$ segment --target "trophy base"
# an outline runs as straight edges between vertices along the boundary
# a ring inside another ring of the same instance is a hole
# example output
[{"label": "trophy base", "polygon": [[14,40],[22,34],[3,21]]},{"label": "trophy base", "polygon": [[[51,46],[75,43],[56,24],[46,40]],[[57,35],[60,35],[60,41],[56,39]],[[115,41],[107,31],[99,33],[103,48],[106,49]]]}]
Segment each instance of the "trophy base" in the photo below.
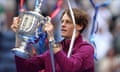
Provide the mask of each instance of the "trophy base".
[{"label": "trophy base", "polygon": [[15,55],[21,57],[25,59],[29,58],[30,56],[28,52],[20,48],[13,48],[12,51]]}]

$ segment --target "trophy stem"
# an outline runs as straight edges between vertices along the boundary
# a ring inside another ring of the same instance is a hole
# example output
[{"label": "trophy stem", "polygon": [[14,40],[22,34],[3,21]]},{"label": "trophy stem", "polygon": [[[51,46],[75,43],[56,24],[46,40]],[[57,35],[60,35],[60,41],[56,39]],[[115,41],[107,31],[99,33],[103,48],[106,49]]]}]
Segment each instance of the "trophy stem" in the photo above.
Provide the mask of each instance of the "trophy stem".
[{"label": "trophy stem", "polygon": [[21,44],[20,49],[25,50],[25,49],[27,45],[28,44],[24,41],[22,41]]},{"label": "trophy stem", "polygon": [[12,52],[16,55],[23,58],[29,58],[29,54],[26,50],[27,42],[23,41],[22,40],[20,47],[18,48],[14,48],[13,47]]}]

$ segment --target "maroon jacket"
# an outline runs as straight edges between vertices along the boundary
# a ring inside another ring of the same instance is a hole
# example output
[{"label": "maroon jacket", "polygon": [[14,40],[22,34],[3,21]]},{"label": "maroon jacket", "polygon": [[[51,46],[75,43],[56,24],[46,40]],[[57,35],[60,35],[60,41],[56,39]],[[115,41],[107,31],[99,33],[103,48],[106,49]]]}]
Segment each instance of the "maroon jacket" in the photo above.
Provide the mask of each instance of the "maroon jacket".
[{"label": "maroon jacket", "polygon": [[[86,42],[85,43],[82,39],[82,37],[80,34],[79,37],[77,37],[74,44],[74,49],[73,47],[72,53],[70,58],[67,58],[67,55],[68,49],[70,45],[70,41],[64,40],[61,42],[62,46],[63,49],[54,55],[55,62],[55,66],[56,72],[94,72],[94,49],[91,45]],[[41,72],[42,68],[43,70],[44,68],[45,72],[52,72],[51,60],[50,58],[49,49],[48,51],[43,54],[44,55],[40,55],[30,58],[32,59],[26,60],[21,58],[17,56],[15,56],[15,57],[17,72]]]}]

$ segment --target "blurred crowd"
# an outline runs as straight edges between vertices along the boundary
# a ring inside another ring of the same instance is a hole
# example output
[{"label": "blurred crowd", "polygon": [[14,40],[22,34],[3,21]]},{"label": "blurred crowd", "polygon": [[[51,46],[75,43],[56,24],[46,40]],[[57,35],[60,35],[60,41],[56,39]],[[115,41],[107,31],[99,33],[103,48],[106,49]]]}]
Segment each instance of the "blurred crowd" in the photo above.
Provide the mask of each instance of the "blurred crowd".
[{"label": "blurred crowd", "polygon": [[[111,4],[105,7],[101,7],[98,12],[96,24],[98,24],[98,29],[96,33],[94,38],[96,45],[95,51],[97,59],[99,59],[96,61],[95,59],[95,72],[120,72],[120,0],[111,0],[112,1]],[[0,72],[16,72],[14,60],[14,56],[11,52],[11,49],[15,47],[15,34],[11,29],[10,27],[12,23],[13,17],[18,16],[19,14],[19,8],[20,0],[0,0]],[[91,27],[93,23],[92,21],[95,11],[91,4],[89,0],[70,0],[71,5],[72,7],[81,9],[81,8],[86,10],[90,16],[90,23],[88,27],[88,31],[84,32],[83,35],[85,35],[86,39],[89,39]],[[53,24],[55,24],[55,34],[56,40],[60,40],[62,39],[60,36],[60,17],[63,10],[68,7],[66,0],[63,0],[63,2],[59,12],[58,13],[52,20]],[[56,6],[58,0],[43,0],[42,6],[41,9],[43,15],[46,16],[50,16],[53,11],[55,10],[57,5]],[[24,0],[24,7],[26,11],[33,10],[34,10],[34,1],[36,0]],[[97,4],[102,3],[109,0],[92,0]]]}]

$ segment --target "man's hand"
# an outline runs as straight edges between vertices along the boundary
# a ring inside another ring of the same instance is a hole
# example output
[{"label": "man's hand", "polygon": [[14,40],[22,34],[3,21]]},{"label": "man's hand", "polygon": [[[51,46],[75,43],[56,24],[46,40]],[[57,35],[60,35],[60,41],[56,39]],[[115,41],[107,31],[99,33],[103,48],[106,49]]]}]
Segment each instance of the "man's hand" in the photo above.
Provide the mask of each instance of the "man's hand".
[{"label": "man's hand", "polygon": [[14,17],[13,20],[13,24],[12,22],[11,29],[15,32],[17,32],[19,26],[20,18],[18,17]]},{"label": "man's hand", "polygon": [[13,24],[12,22],[11,28],[15,33],[16,31],[16,43],[15,47],[19,47],[20,45],[20,40],[17,33],[19,25],[20,19],[19,17],[14,17],[13,20]]},{"label": "man's hand", "polygon": [[53,24],[50,22],[49,22],[45,24],[44,27],[44,31],[46,31],[48,36],[49,41],[55,40],[54,39],[54,33],[53,35],[54,28]]}]

